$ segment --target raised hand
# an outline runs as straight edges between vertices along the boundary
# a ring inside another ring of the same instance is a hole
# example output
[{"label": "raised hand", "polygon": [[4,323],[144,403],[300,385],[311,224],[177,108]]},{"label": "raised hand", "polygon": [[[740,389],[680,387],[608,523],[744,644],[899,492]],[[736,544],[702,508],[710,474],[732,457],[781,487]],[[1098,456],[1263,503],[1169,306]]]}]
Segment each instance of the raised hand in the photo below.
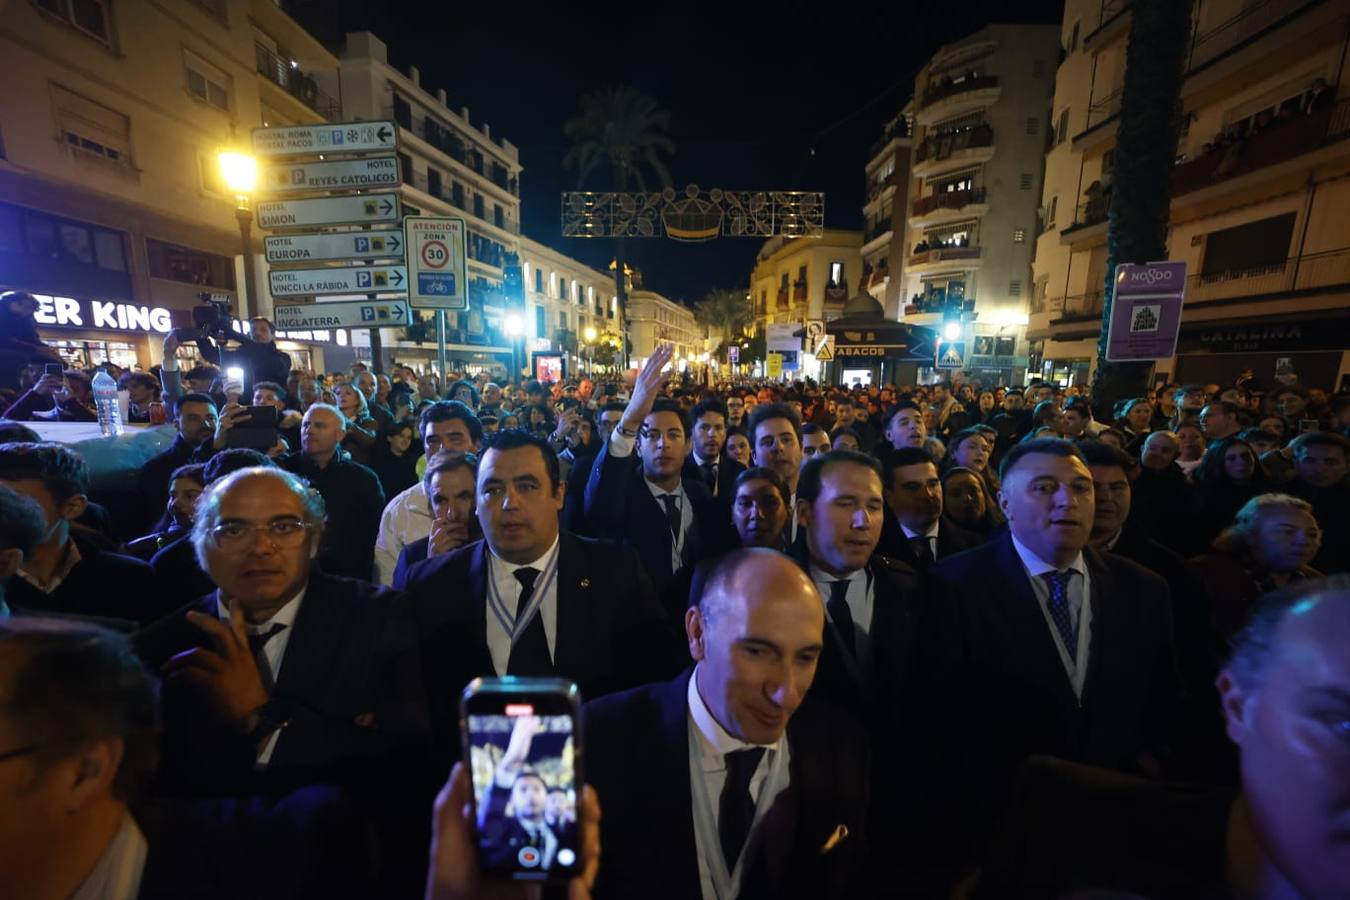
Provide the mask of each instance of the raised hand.
[{"label": "raised hand", "polygon": [[626,432],[636,432],[654,404],[669,376],[661,371],[673,360],[674,350],[673,345],[665,344],[655,348],[641,371],[636,377],[631,398],[625,412],[621,425]]}]

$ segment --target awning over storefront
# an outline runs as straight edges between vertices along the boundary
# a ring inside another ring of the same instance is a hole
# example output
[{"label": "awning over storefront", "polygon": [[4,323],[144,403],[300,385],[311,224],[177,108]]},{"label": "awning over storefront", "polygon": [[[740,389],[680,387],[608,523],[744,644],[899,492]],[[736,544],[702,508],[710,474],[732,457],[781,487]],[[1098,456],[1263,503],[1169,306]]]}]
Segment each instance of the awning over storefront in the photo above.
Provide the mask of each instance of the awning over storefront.
[{"label": "awning over storefront", "polygon": [[[881,304],[867,292],[862,291],[845,303],[842,316],[826,322],[826,333],[835,337],[835,356],[847,360],[884,359],[894,362],[906,362],[933,365],[939,335],[934,329],[886,319]],[[796,336],[805,336],[804,329],[796,332]]]}]

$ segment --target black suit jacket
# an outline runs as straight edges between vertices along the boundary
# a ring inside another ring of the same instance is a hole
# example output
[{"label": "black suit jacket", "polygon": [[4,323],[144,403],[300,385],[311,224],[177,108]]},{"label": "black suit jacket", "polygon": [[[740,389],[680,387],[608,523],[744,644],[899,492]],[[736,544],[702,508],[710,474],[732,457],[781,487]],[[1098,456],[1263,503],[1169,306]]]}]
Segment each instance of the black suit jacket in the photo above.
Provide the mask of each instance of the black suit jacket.
[{"label": "black suit jacket", "polygon": [[[746,470],[745,466],[723,453],[717,465],[717,489],[714,498],[724,505],[729,512],[731,503],[734,498],[736,478]],[[682,473],[683,480],[696,479],[706,484],[701,470],[692,452],[685,460]]]},{"label": "black suit jacket", "polygon": [[339,447],[329,464],[322,469],[301,451],[281,455],[275,460],[278,466],[306,479],[323,496],[327,514],[318,560],[325,572],[340,576],[370,580],[373,573],[375,543],[386,498],[378,477],[369,467],[353,461],[349,452]]},{"label": "black suit jacket", "polygon": [[18,575],[13,576],[5,586],[5,601],[16,610],[36,615],[78,616],[110,620],[108,624],[120,629],[133,630],[135,624],[144,625],[153,622],[175,608],[173,597],[163,590],[151,567],[140,559],[100,550],[97,537],[72,528],[71,537],[82,558],[51,594],[43,592]]},{"label": "black suit jacket", "polygon": [[[919,571],[926,570],[894,514],[888,508],[884,516],[882,534],[876,552],[905,563]],[[937,539],[937,559],[943,559],[979,545],[983,540],[980,536],[960,527],[944,516],[939,519],[939,529]]]},{"label": "black suit jacket", "polygon": [[[666,677],[687,663],[687,650],[657,602],[656,595],[635,554],[626,547],[561,533],[558,566],[556,636],[553,658],[556,674],[578,683],[584,697],[592,697]],[[411,566],[405,578],[421,644],[428,700],[438,741],[447,763],[460,755],[456,740],[459,697],[466,684],[475,677],[496,675],[487,642],[488,546],[481,540]]]},{"label": "black suit jacket", "polygon": [[397,590],[406,590],[408,574],[411,567],[427,559],[428,555],[430,537],[428,536],[406,545],[401,549],[392,578],[392,586]]},{"label": "black suit jacket", "polygon": [[[273,695],[283,703],[290,717],[282,728],[268,766],[261,776],[255,774],[256,744],[216,716],[191,686],[169,679],[163,688],[164,750],[161,776],[168,791],[233,793],[331,780],[356,786],[387,774],[399,774],[398,758],[417,758],[424,764],[425,739],[429,733],[416,640],[401,594],[363,582],[331,576],[313,569],[284,656]],[[185,618],[189,609],[216,617],[216,596],[212,592],[140,633],[136,649],[148,668],[157,672],[170,657],[194,647],[211,645],[207,634]],[[358,716],[373,724],[357,724]]]},{"label": "black suit jacket", "polygon": [[[689,768],[687,693],[691,669],[672,681],[648,685],[588,703],[583,710],[587,781],[595,787],[604,805],[601,840],[604,852],[594,894],[597,899],[642,897],[647,900],[684,900],[701,897]],[[743,851],[749,863],[740,898],[825,898],[857,896],[861,891],[867,849],[865,823],[869,767],[866,740],[853,719],[811,696],[799,708],[788,725],[791,785],[770,809]],[[827,852],[822,849],[841,824],[849,834]]]},{"label": "black suit jacket", "polygon": [[139,501],[134,508],[130,507],[126,510],[130,520],[124,524],[123,530],[132,535],[147,533],[163,512],[168,495],[170,478],[173,472],[181,466],[208,462],[215,453],[213,442],[209,437],[200,447],[194,447],[176,433],[173,442],[169,447],[152,457],[141,466],[136,478],[136,496]]},{"label": "black suit jacket", "polygon": [[1091,581],[1092,620],[1088,667],[1081,700],[1077,698],[1009,533],[984,545],[936,563],[928,572],[931,635],[923,643],[934,655],[922,665],[936,704],[931,708],[941,756],[934,762],[953,777],[952,792],[969,794],[967,808],[972,813],[999,801],[1018,765],[1030,755],[1039,754],[1129,771],[1142,754],[1160,754],[1167,746],[1181,689],[1174,658],[1169,595],[1166,583],[1156,575],[1118,556],[1083,550]]},{"label": "black suit jacket", "polygon": [[[638,462],[636,449],[630,457],[610,456],[607,443],[600,451],[592,468],[585,495],[585,516],[595,535],[618,541],[636,550],[652,582],[658,591],[663,590],[678,568],[672,566],[672,535],[663,505],[650,493]],[[685,494],[692,505],[697,543],[684,562],[695,562],[735,545],[735,533],[729,516],[713,498],[699,476],[681,478]]]}]

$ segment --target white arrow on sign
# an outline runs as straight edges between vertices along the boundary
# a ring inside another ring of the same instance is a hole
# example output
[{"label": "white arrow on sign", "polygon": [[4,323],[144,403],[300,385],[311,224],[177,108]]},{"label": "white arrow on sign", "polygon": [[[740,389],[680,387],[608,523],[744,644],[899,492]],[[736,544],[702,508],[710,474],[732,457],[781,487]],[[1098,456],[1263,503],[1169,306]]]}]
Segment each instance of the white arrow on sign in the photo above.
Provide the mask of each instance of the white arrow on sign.
[{"label": "white arrow on sign", "polygon": [[404,255],[404,240],[401,231],[382,230],[328,234],[298,234],[269,236],[265,240],[266,260],[274,264],[335,260],[382,259],[402,259]]},{"label": "white arrow on sign", "polygon": [[369,188],[398,186],[401,182],[398,158],[393,155],[344,160],[315,162],[275,163],[262,168],[259,191],[281,194],[302,192],[356,190]]},{"label": "white arrow on sign", "polygon": [[252,129],[252,142],[254,155],[269,156],[390,151],[397,147],[397,127],[394,121],[379,121],[357,122],[263,128]]},{"label": "white arrow on sign", "polygon": [[385,192],[354,196],[278,201],[263,201],[256,204],[256,216],[258,227],[268,229],[331,225],[357,225],[399,221],[401,212],[397,194]]},{"label": "white arrow on sign", "polygon": [[270,292],[275,297],[320,295],[405,292],[408,273],[403,266],[363,267],[299,269],[271,269],[269,273]]},{"label": "white arrow on sign", "polygon": [[374,327],[401,327],[407,325],[411,317],[406,301],[401,300],[361,301],[336,301],[306,304],[274,306],[273,315],[276,328],[283,331],[298,331],[333,328]]}]

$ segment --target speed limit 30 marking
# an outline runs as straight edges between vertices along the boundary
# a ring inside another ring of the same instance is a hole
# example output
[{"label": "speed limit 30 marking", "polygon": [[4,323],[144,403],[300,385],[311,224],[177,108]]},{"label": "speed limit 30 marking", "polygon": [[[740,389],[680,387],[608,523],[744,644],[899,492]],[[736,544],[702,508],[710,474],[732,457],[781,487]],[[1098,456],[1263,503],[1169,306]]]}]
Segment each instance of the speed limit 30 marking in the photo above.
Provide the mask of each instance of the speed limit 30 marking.
[{"label": "speed limit 30 marking", "polygon": [[439,240],[430,240],[423,245],[420,252],[421,260],[425,267],[435,269],[445,268],[450,263],[450,254],[446,244]]}]

